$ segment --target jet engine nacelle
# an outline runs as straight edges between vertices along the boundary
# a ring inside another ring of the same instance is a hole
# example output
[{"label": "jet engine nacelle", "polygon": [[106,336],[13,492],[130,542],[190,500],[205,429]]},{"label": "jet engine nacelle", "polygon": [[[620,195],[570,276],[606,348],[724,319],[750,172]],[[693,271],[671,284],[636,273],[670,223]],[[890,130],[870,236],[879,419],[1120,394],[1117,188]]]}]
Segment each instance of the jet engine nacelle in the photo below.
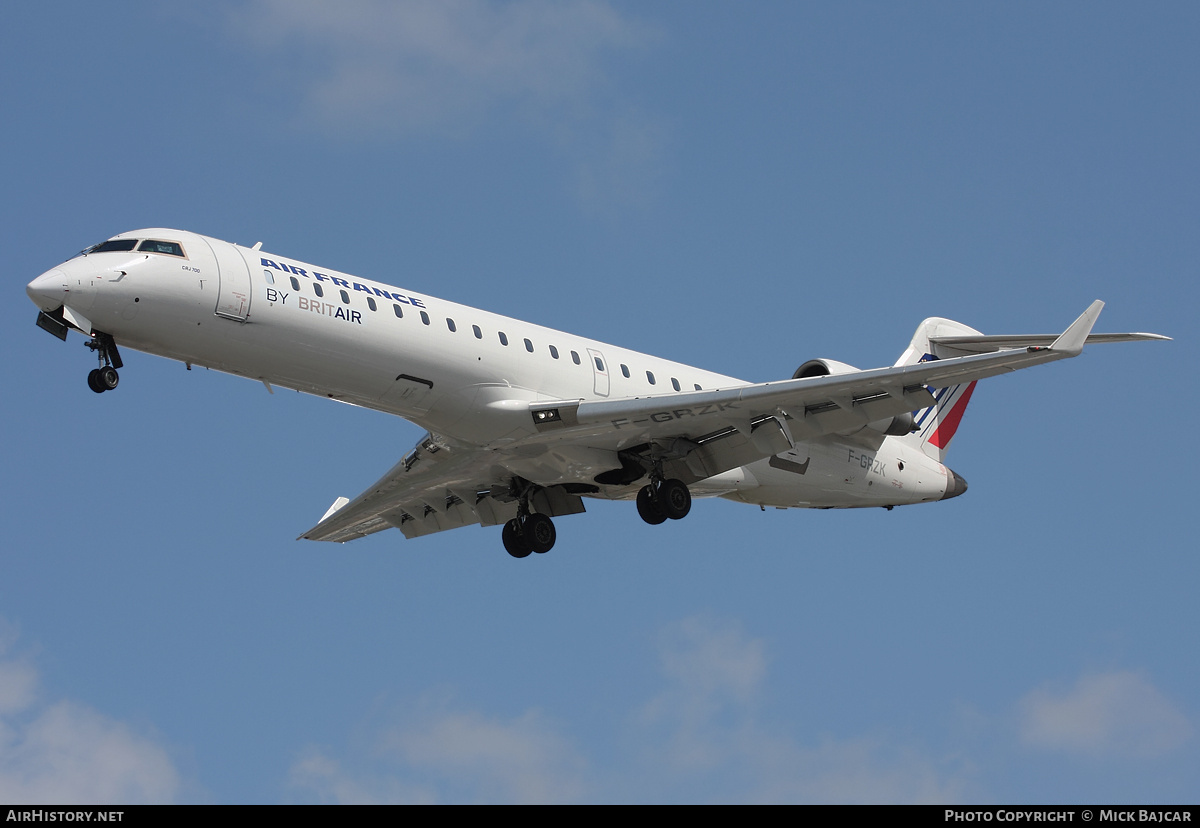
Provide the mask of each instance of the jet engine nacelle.
[{"label": "jet engine nacelle", "polygon": [[793,375],[793,379],[817,377],[858,372],[862,369],[838,361],[825,359],[814,359],[806,362],[796,369]]},{"label": "jet engine nacelle", "polygon": [[[825,359],[812,359],[803,364],[793,373],[793,379],[828,376],[860,372],[858,368],[838,361]],[[911,411],[892,417],[870,422],[865,427],[889,436],[903,436],[915,430],[915,420]]]}]

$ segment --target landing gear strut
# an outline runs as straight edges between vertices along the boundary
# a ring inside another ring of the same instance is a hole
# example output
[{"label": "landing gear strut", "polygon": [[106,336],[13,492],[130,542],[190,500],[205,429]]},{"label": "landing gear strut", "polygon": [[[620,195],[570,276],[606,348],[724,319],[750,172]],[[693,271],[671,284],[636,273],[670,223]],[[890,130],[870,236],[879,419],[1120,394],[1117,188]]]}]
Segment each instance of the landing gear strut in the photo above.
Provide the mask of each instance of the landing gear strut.
[{"label": "landing gear strut", "polygon": [[97,331],[90,340],[85,343],[87,347],[96,352],[100,367],[89,372],[87,380],[89,388],[97,393],[115,389],[119,382],[118,369],[124,366],[112,335]]},{"label": "landing gear strut", "polygon": [[530,483],[521,494],[518,507],[518,516],[506,522],[502,530],[502,541],[507,553],[516,558],[523,558],[533,553],[545,554],[554,546],[556,539],[556,529],[550,517],[544,514],[529,512],[528,500],[534,488]]},{"label": "landing gear strut", "polygon": [[520,518],[514,518],[505,523],[502,530],[502,542],[507,552],[514,558],[525,558],[533,552],[532,548],[522,536]]},{"label": "landing gear strut", "polygon": [[647,524],[657,525],[666,521],[667,517],[658,504],[654,495],[654,490],[650,484],[639,490],[636,501],[638,513]]}]

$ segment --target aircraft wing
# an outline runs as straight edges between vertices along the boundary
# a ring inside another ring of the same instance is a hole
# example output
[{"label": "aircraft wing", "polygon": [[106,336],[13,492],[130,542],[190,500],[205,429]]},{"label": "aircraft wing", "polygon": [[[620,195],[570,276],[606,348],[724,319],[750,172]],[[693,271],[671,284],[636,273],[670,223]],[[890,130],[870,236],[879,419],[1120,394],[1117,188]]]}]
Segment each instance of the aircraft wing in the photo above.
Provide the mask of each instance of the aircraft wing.
[{"label": "aircraft wing", "polygon": [[[523,425],[535,433],[516,441],[486,448],[454,445],[429,435],[377,483],[350,503],[341,498],[320,523],[300,537],[313,540],[345,541],[396,526],[409,538],[473,523],[492,526],[516,516],[518,493],[511,490],[516,475],[538,486],[532,507],[551,516],[584,511],[579,493],[597,492],[596,481],[618,486],[632,484],[646,473],[637,457],[652,456],[664,464],[665,473],[688,484],[787,450],[799,441],[855,431],[865,425],[933,405],[930,389],[961,384],[1080,354],[1104,303],[1096,301],[1065,331],[1056,337],[1005,338],[967,337],[950,345],[969,355],[934,359],[921,363],[825,376],[737,386],[730,388],[611,400],[566,400],[525,404],[505,415],[526,419]],[[1150,338],[1154,335],[1120,334],[1102,337]],[[576,462],[579,452],[588,453],[590,462]]]},{"label": "aircraft wing", "polygon": [[[303,534],[300,539],[344,542],[395,527],[410,538],[471,524],[492,525],[503,523],[517,515],[517,494],[510,490],[511,472],[498,463],[502,459],[496,452],[474,447],[457,447],[428,433],[416,447],[370,488],[352,501],[340,497],[317,525]],[[550,488],[534,499],[535,510],[551,515],[584,512],[581,498]]]},{"label": "aircraft wing", "polygon": [[1097,300],[1064,332],[1046,344],[1026,345],[906,365],[825,376],[746,385],[731,388],[628,399],[537,403],[530,407],[537,430],[549,434],[558,429],[571,436],[625,434],[624,446],[682,438],[702,444],[713,436],[734,431],[763,445],[762,457],[788,449],[789,444],[768,452],[764,449],[780,445],[781,437],[787,444],[838,432],[847,433],[870,423],[933,405],[929,389],[961,384],[1080,354],[1103,304]]}]

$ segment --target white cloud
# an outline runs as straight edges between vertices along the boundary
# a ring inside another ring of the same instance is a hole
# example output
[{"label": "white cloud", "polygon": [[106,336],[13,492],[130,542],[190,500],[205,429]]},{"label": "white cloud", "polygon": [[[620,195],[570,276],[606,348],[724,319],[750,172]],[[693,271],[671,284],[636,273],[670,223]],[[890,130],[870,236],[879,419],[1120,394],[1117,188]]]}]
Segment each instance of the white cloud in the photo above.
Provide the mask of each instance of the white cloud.
[{"label": "white cloud", "polygon": [[1070,690],[1058,691],[1045,687],[1033,691],[1020,702],[1020,737],[1025,744],[1033,747],[1097,757],[1126,758],[1151,758],[1173,751],[1189,739],[1192,729],[1187,717],[1141,675],[1126,671],[1084,676]]},{"label": "white cloud", "polygon": [[411,765],[419,765],[459,779],[476,779],[475,786],[488,800],[532,803],[577,801],[583,793],[582,772],[586,764],[565,739],[538,712],[530,711],[516,719],[507,721],[486,718],[478,713],[447,712],[423,723],[422,727],[392,734],[389,743]]},{"label": "white cloud", "polygon": [[792,802],[945,802],[960,798],[963,785],[916,750],[877,739],[829,740],[812,748],[799,743],[778,726],[760,720],[757,710],[768,675],[765,643],[745,635],[737,625],[706,618],[691,618],[666,626],[659,635],[659,651],[664,687],[653,699],[628,714],[623,745],[617,745],[609,766],[600,768],[587,760],[558,725],[536,710],[508,720],[456,709],[444,703],[405,706],[398,725],[362,728],[377,734],[343,761],[313,748],[293,765],[290,777],[297,790],[330,802],[484,801],[488,802],[643,801]]},{"label": "white cloud", "polygon": [[266,73],[285,90],[294,90],[298,109],[291,117],[338,140],[380,141],[402,136],[492,137],[506,131],[534,140],[570,169],[568,186],[587,207],[645,204],[658,191],[668,133],[663,119],[644,113],[614,78],[616,61],[644,49],[657,38],[649,27],[619,13],[604,0],[423,0],[345,0],[336,4],[311,0],[253,0],[230,18],[235,33],[260,53]]},{"label": "white cloud", "polygon": [[32,665],[18,661],[0,663],[0,716],[18,713],[32,705],[34,701],[38,679],[36,670]]},{"label": "white cloud", "polygon": [[595,0],[527,0],[500,3],[487,0],[433,0],[399,3],[388,0],[348,0],[335,4],[310,0],[255,0],[236,15],[234,24],[245,37],[269,46],[271,58],[295,69],[287,75],[304,83],[303,98],[306,112],[332,130],[390,134],[414,130],[463,128],[499,108],[535,117],[577,118],[590,104],[592,94],[604,87],[603,61],[607,55],[642,45],[650,37],[646,29],[622,17],[606,3]]},{"label": "white cloud", "polygon": [[490,718],[476,712],[445,709],[444,705],[428,703],[416,705],[399,723],[382,729],[352,762],[352,770],[313,747],[291,768],[290,779],[296,788],[314,793],[323,801],[342,803],[488,802],[522,804],[580,801],[585,792],[583,777],[586,764],[549,720],[534,710],[514,719]]},{"label": "white cloud", "polygon": [[429,788],[404,782],[392,775],[365,774],[367,778],[361,779],[344,770],[340,764],[314,748],[309,748],[290,770],[290,782],[294,788],[312,793],[321,803],[332,804],[433,804],[437,801],[433,791]]},{"label": "white cloud", "polygon": [[40,698],[37,672],[29,663],[8,658],[0,645],[0,801],[54,804],[116,803],[126,804],[167,803],[175,799],[181,782],[168,753],[151,739],[136,733],[128,726],[78,703],[65,700],[49,703]]},{"label": "white cloud", "polygon": [[690,792],[684,796],[722,802],[948,802],[960,798],[965,783],[945,773],[919,751],[878,738],[829,739],[816,746],[807,746],[790,737],[778,724],[762,720],[758,708],[768,674],[764,642],[746,636],[738,626],[705,618],[689,618],[667,627],[660,637],[660,660],[669,686],[636,717],[637,731],[657,733],[661,738],[642,742],[640,763],[661,770],[652,777],[656,786]]}]

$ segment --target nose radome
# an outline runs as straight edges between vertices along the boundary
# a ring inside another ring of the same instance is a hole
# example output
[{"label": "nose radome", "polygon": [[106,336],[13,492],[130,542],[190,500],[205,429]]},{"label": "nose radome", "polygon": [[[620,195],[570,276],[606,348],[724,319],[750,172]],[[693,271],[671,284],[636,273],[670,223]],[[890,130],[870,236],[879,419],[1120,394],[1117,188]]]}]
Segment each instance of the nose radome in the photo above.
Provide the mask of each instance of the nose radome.
[{"label": "nose radome", "polygon": [[27,293],[33,302],[43,311],[51,311],[63,305],[66,289],[66,274],[58,269],[53,269],[38,277],[27,285]]}]

